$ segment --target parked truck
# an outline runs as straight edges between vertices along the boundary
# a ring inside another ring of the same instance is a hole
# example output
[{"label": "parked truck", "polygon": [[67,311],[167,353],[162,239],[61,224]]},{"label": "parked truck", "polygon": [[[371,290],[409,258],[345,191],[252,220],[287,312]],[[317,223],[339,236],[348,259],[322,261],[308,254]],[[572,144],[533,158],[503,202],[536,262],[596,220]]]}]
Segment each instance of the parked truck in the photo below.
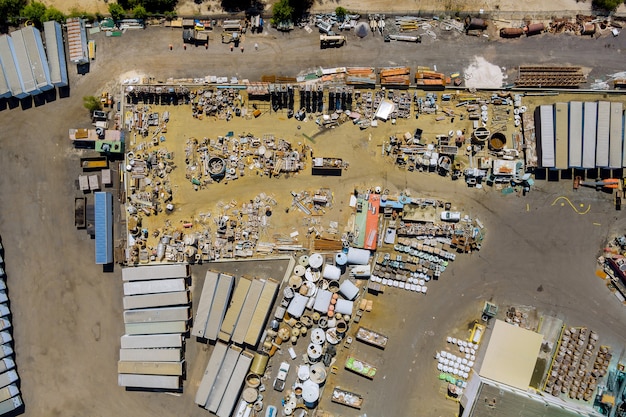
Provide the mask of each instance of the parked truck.
[{"label": "parked truck", "polygon": [[10,370],[6,372],[1,374],[0,375],[0,388],[4,387],[15,382],[19,379],[17,372],[14,370]]},{"label": "parked truck", "polygon": [[290,364],[286,362],[281,362],[278,373],[274,381],[273,386],[274,389],[280,392],[284,391],[285,383],[290,367]]},{"label": "parked truck", "polygon": [[21,397],[18,395],[14,397],[4,401],[0,402],[0,415],[3,415],[19,409],[23,404]]}]

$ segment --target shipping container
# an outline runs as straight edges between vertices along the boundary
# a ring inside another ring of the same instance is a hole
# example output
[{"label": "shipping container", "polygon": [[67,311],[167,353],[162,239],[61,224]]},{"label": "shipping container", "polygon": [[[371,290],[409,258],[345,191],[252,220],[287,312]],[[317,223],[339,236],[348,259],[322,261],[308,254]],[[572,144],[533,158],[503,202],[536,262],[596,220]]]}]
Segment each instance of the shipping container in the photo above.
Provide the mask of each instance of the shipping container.
[{"label": "shipping container", "polygon": [[0,331],[6,330],[10,328],[11,328],[12,325],[10,320],[6,318],[0,318]]},{"label": "shipping container", "polygon": [[128,267],[122,269],[122,281],[128,281],[155,280],[177,278],[185,278],[189,276],[189,266],[184,264],[168,264],[166,265],[154,265],[146,266]]},{"label": "shipping container", "polygon": [[199,302],[196,308],[196,316],[193,324],[192,335],[201,338],[205,337],[206,326],[217,287],[219,277],[219,273],[212,271],[207,271],[203,285]]},{"label": "shipping container", "polygon": [[120,345],[122,349],[133,349],[156,348],[181,348],[183,339],[180,334],[158,334],[156,335],[123,335],[121,338],[121,343]]},{"label": "shipping container", "polygon": [[185,306],[186,307],[171,307],[147,309],[130,310],[124,311],[124,323],[137,323],[160,322],[184,321],[189,319],[189,308]]},{"label": "shipping container", "polygon": [[45,44],[47,54],[50,73],[50,78],[53,85],[57,87],[64,87],[68,85],[67,64],[66,60],[62,29],[60,23],[53,21],[48,21],[43,23]]},{"label": "shipping container", "polygon": [[141,361],[137,362],[123,361],[118,361],[118,374],[131,374],[154,375],[167,375],[182,376],[184,368],[184,360],[177,362],[155,362]]},{"label": "shipping container", "polygon": [[215,346],[212,352],[208,363],[197,390],[195,398],[195,403],[202,407],[206,406],[210,394],[222,365],[227,352],[227,345],[219,341],[215,345]]},{"label": "shipping container", "polygon": [[12,96],[11,91],[8,84],[7,79],[5,75],[4,70],[1,64],[1,58],[0,61],[0,98],[7,98]]},{"label": "shipping container", "polygon": [[112,194],[108,192],[94,192],[95,239],[95,259],[97,265],[109,264],[113,262],[113,205]]},{"label": "shipping container", "polygon": [[1,305],[0,303],[0,317],[5,317],[10,315],[11,313],[9,308],[6,304],[2,303]]},{"label": "shipping container", "polygon": [[34,77],[38,89],[42,91],[50,90],[54,87],[51,81],[49,67],[40,31],[36,28],[32,26],[27,26],[21,29],[21,30]]},{"label": "shipping container", "polygon": [[573,101],[569,103],[569,128],[568,126],[569,134],[569,167],[574,168],[578,168],[582,167],[582,144],[583,142],[582,137],[583,115],[583,103],[578,101]]},{"label": "shipping container", "polygon": [[270,312],[279,287],[279,283],[272,279],[266,279],[262,292],[255,309],[245,337],[244,342],[250,346],[256,346],[263,331]]},{"label": "shipping container", "polygon": [[27,51],[24,39],[21,30],[19,30],[11,33],[11,38],[13,41],[10,45],[12,49],[12,53],[24,87],[24,92],[25,92],[31,95],[35,95],[43,92],[37,86]]},{"label": "shipping container", "polygon": [[611,102],[610,107],[611,116],[610,117],[610,127],[609,150],[609,168],[615,169],[622,168],[623,135],[623,104],[620,102]]},{"label": "shipping container", "polygon": [[21,76],[20,71],[13,55],[12,46],[13,41],[11,37],[7,35],[0,35],[0,60],[6,80],[12,96],[13,96],[19,99],[23,99],[29,95],[26,91]]},{"label": "shipping container", "polygon": [[143,281],[125,282],[123,286],[124,296],[136,296],[150,294],[156,294],[186,291],[186,283],[184,278],[177,278],[175,279],[167,279],[152,281]]},{"label": "shipping container", "polygon": [[241,313],[232,337],[233,342],[240,344],[243,344],[255,310],[263,289],[264,281],[257,279],[255,279],[251,284],[250,288],[246,296]]},{"label": "shipping container", "polygon": [[227,343],[230,342],[233,333],[243,308],[245,299],[252,282],[248,278],[241,277],[238,281],[231,302],[228,307],[218,335],[219,339]]},{"label": "shipping container", "polygon": [[219,277],[218,285],[216,291],[207,321],[204,338],[211,340],[216,340],[227,308],[230,300],[234,279],[232,276],[221,273]]},{"label": "shipping container", "polygon": [[541,166],[544,168],[551,168],[555,167],[555,150],[554,127],[554,119],[553,106],[549,105],[543,105],[538,108],[538,123],[537,125],[540,137],[540,142]]},{"label": "shipping container", "polygon": [[144,361],[167,362],[179,362],[182,358],[182,352],[181,348],[156,348],[154,349],[120,349],[120,361]]},{"label": "shipping container", "polygon": [[176,292],[170,292],[154,294],[134,295],[123,297],[123,306],[125,310],[134,309],[156,307],[182,305],[189,304],[189,295],[188,291],[180,291]]},{"label": "shipping container", "polygon": [[244,380],[249,369],[253,358],[252,354],[244,351],[238,358],[236,365],[216,413],[218,417],[230,417],[232,413],[243,386],[244,384]]},{"label": "shipping container", "polygon": [[569,164],[568,149],[568,103],[555,103],[555,168],[562,170],[567,169]]},{"label": "shipping container", "polygon": [[7,414],[18,409],[23,406],[23,402],[22,401],[21,396],[18,395],[14,397],[4,401],[0,402],[0,415]]},{"label": "shipping container", "polygon": [[0,388],[8,385],[15,382],[19,379],[17,372],[14,370],[10,370],[1,374],[0,375]]},{"label": "shipping container", "polygon": [[80,18],[67,18],[66,23],[67,39],[69,55],[69,59],[72,63],[79,64],[85,64],[89,62],[88,57],[87,42],[87,38],[84,20]]},{"label": "shipping container", "polygon": [[14,352],[12,347],[8,344],[4,344],[0,346],[0,358],[4,358],[13,355]]},{"label": "shipping container", "polygon": [[597,102],[584,102],[583,107],[583,145],[582,168],[588,169],[595,168],[596,133],[597,119]]},{"label": "shipping container", "polygon": [[167,321],[163,322],[135,323],[125,323],[125,332],[129,335],[139,335],[162,334],[180,333],[181,334],[187,333],[188,329],[188,321]]},{"label": "shipping container", "polygon": [[610,102],[604,101],[599,101],[597,111],[597,122],[596,145],[596,166],[604,168],[609,166],[609,147],[610,125]]},{"label": "shipping container", "polygon": [[228,349],[221,367],[207,401],[205,408],[215,414],[221,402],[242,350],[243,349],[231,345]]},{"label": "shipping container", "polygon": [[1,359],[0,362],[0,373],[2,373],[12,369],[15,368],[15,363],[13,359],[9,357]]},{"label": "shipping container", "polygon": [[0,402],[5,401],[13,397],[17,396],[20,392],[19,388],[14,384],[12,384],[0,389]]},{"label": "shipping container", "polygon": [[118,385],[123,387],[138,388],[172,390],[178,390],[181,388],[180,383],[180,376],[149,375],[129,374],[118,374]]}]

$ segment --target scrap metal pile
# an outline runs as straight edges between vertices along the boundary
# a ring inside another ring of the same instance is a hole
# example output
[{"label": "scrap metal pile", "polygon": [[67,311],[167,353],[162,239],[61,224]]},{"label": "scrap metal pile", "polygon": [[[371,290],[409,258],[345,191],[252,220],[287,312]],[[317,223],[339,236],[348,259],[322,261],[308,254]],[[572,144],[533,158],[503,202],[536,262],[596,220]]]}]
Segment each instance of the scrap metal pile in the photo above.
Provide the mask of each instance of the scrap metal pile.
[{"label": "scrap metal pile", "polygon": [[304,161],[307,149],[303,146],[299,151],[294,149],[291,143],[283,139],[277,139],[272,135],[268,134],[260,138],[248,133],[236,137],[230,132],[225,136],[219,136],[215,139],[204,138],[200,140],[193,138],[188,139],[185,147],[186,177],[196,189],[203,188],[210,184],[224,180],[234,180],[245,175],[246,169],[254,171],[261,176],[277,177],[285,173],[292,173],[300,171],[304,168]]},{"label": "scrap metal pile", "polygon": [[194,118],[202,119],[205,116],[213,116],[220,120],[230,120],[233,116],[242,116],[243,106],[243,99],[239,91],[231,88],[225,89],[200,89],[190,92],[189,96],[191,103],[192,113]]},{"label": "scrap metal pile", "polygon": [[148,104],[163,104],[176,105],[185,103],[188,103],[190,98],[190,93],[188,87],[175,86],[137,85],[139,86],[130,85],[125,88],[126,104],[137,104],[141,103]]},{"label": "scrap metal pile", "polygon": [[586,76],[583,74],[582,67],[568,66],[520,66],[519,69],[518,77],[515,81],[515,87],[543,88],[550,87],[571,87],[576,88],[586,81]]}]

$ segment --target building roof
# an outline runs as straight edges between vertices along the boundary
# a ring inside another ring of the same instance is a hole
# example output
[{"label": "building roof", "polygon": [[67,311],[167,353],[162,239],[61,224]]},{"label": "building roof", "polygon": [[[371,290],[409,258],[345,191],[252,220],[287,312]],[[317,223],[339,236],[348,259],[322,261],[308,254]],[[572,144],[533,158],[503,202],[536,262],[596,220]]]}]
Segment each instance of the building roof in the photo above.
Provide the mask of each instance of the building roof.
[{"label": "building roof", "polygon": [[483,377],[523,390],[527,390],[531,379],[543,338],[540,334],[509,324],[500,320],[496,320],[479,374]]}]

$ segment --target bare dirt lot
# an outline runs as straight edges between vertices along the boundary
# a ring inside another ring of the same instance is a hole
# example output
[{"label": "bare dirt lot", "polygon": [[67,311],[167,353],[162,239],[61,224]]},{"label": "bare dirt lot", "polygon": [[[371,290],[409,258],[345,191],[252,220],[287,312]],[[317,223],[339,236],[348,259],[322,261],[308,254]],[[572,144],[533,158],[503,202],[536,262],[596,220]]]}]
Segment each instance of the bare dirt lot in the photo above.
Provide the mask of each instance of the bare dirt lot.
[{"label": "bare dirt lot", "polygon": [[[125,391],[117,386],[116,367],[122,324],[122,286],[118,267],[111,274],[94,265],[94,242],[73,227],[72,210],[81,153],[72,148],[67,138],[67,128],[89,126],[89,117],[82,105],[82,96],[100,93],[130,70],[160,79],[210,75],[236,75],[254,80],[267,73],[293,75],[305,67],[347,65],[437,64],[445,73],[466,67],[478,54],[499,66],[511,68],[522,63],[564,62],[581,65],[597,64],[590,72],[597,78],[623,69],[624,38],[583,39],[572,36],[552,37],[547,35],[510,42],[491,42],[481,39],[460,37],[411,48],[415,45],[383,44],[381,37],[350,43],[345,49],[319,52],[315,34],[267,32],[244,42],[259,42],[260,52],[230,53],[226,46],[213,41],[209,47],[183,50],[179,31],[153,27],[114,38],[97,35],[98,57],[87,76],[78,76],[70,65],[71,94],[37,106],[26,103],[2,102],[0,148],[0,224],[13,317],[16,358],[27,416],[97,416],[208,415],[193,404],[196,383],[209,350],[192,339],[187,342],[188,376],[182,396]],[[457,260],[421,299],[390,290],[377,301],[376,310],[394,312],[385,319],[394,344],[380,379],[358,391],[369,396],[367,414],[380,416],[451,415],[455,406],[441,397],[432,356],[452,329],[462,328],[478,314],[484,300],[537,306],[540,311],[562,317],[571,325],[586,325],[599,333],[601,339],[619,352],[626,343],[626,312],[595,275],[595,260],[609,232],[626,227],[625,217],[613,209],[610,196],[583,188],[574,193],[569,182],[538,182],[527,197],[474,189],[438,176],[405,172],[376,156],[378,148],[369,147],[369,136],[346,125],[321,137],[316,146],[335,146],[352,165],[345,178],[328,180],[328,187],[381,186],[395,190],[412,189],[412,195],[436,195],[456,203],[482,220],[489,233],[481,251]],[[284,179],[260,183],[271,192],[287,192],[293,185]],[[297,138],[298,133],[292,122],[275,118],[276,130]],[[555,199],[560,196],[568,196],[575,206],[591,207],[584,216]],[[372,143],[380,143],[390,131],[372,131]],[[402,132],[416,126],[412,120],[397,126]],[[193,271],[194,286],[202,280],[202,269]],[[362,413],[341,410],[342,415],[355,416]],[[294,185],[304,189],[304,175]],[[240,130],[254,130],[252,125],[243,125]],[[225,195],[229,186],[219,188]]]}]

